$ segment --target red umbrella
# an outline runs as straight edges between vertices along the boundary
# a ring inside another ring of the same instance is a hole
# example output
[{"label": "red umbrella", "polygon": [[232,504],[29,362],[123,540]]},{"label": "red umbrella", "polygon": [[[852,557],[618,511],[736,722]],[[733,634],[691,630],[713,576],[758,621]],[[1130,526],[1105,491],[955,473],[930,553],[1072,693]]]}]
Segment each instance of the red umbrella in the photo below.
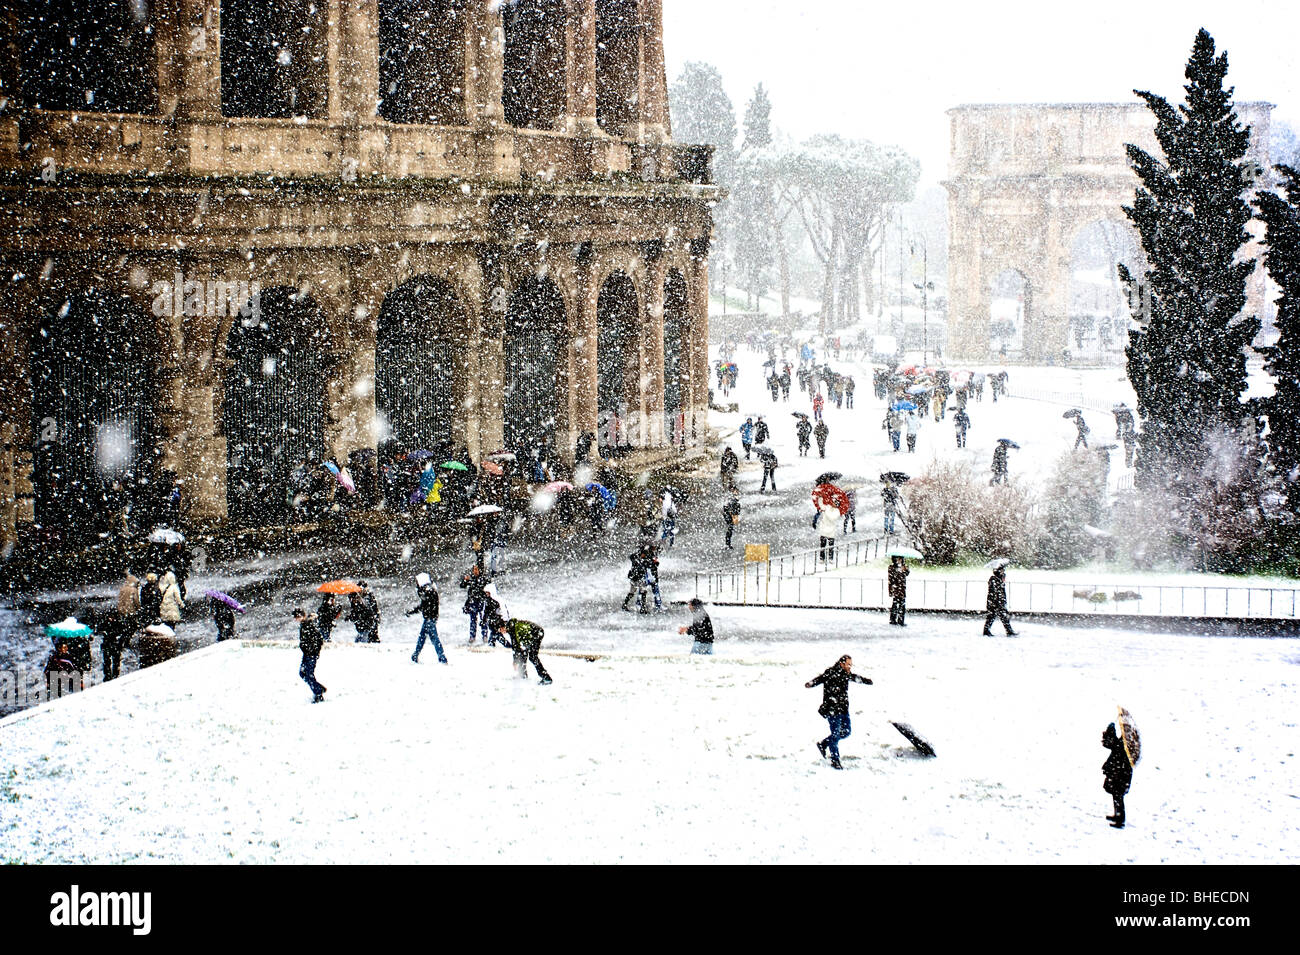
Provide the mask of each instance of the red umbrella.
[{"label": "red umbrella", "polygon": [[825,483],[816,486],[812,492],[812,500],[815,506],[819,507],[826,506],[833,506],[843,515],[848,513],[850,509],[850,503],[846,493],[840,488],[833,484]]},{"label": "red umbrella", "polygon": [[545,485],[541,490],[556,494],[575,489],[573,484],[563,481],[554,481]]}]

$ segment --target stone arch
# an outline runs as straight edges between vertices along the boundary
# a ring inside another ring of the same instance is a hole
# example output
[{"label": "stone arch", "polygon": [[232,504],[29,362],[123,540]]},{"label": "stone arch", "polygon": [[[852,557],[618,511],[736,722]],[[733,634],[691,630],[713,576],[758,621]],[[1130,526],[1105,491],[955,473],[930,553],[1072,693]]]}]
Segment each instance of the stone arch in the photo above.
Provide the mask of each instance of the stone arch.
[{"label": "stone arch", "polygon": [[637,0],[596,0],[596,119],[601,129],[613,136],[626,137],[635,133],[633,127],[639,115],[641,42],[641,33]]},{"label": "stone arch", "polygon": [[454,286],[444,278],[422,274],[403,283],[384,297],[377,320],[375,348],[375,409],[385,426],[378,428],[381,440],[391,438],[406,450],[424,448],[450,454],[453,449],[457,418],[463,416],[464,399],[468,389],[467,356],[469,337],[468,314]]},{"label": "stone arch", "polygon": [[287,519],[291,473],[304,457],[320,460],[325,454],[327,389],[332,350],[325,313],[310,295],[291,287],[281,286],[262,291],[252,316],[235,321],[226,342],[227,365],[222,406],[222,423],[227,442],[227,508],[230,521],[240,525],[276,523]]},{"label": "stone arch", "polygon": [[465,0],[381,0],[379,7],[379,115],[393,123],[465,125],[467,121],[465,106],[465,38],[467,22]]},{"label": "stone arch", "polygon": [[329,4],[320,0],[220,0],[221,112],[227,117],[290,118],[297,116],[325,118],[328,107],[328,22]]},{"label": "stone arch", "polygon": [[159,358],[156,328],[139,304],[127,297],[91,287],[46,306],[31,340],[31,418],[34,448],[32,481],[36,522],[65,536],[88,537],[107,530],[129,501],[138,505],[134,513],[142,523],[155,514],[154,483],[159,477],[161,427],[155,373]]},{"label": "stone arch", "polygon": [[665,432],[670,443],[685,443],[685,414],[690,385],[690,324],[688,287],[683,271],[670,266],[665,277],[663,330],[664,336],[664,402]]},{"label": "stone arch", "polygon": [[43,0],[43,3],[19,4],[20,88],[29,107],[51,110],[156,114],[158,99],[152,2],[117,0],[91,4],[75,0]]},{"label": "stone arch", "polygon": [[1066,305],[1070,332],[1069,347],[1074,355],[1117,361],[1127,343],[1127,332],[1131,317],[1127,295],[1118,277],[1116,265],[1123,262],[1135,274],[1140,274],[1140,250],[1137,238],[1131,226],[1116,216],[1083,221],[1077,224],[1066,244],[1069,251],[1068,290]]},{"label": "stone arch", "polygon": [[628,413],[636,410],[639,385],[639,356],[638,341],[640,325],[639,299],[635,284],[627,272],[619,270],[610,273],[601,285],[597,301],[597,410],[600,423],[598,438],[602,446],[620,447],[630,443]]},{"label": "stone arch", "polygon": [[502,103],[505,121],[517,127],[554,130],[565,108],[567,55],[565,37],[567,26],[564,0],[521,0],[502,7],[502,21],[504,36]]},{"label": "stone arch", "polygon": [[1021,357],[1025,351],[1026,330],[1033,322],[1033,291],[1031,283],[1023,270],[1011,266],[992,272],[987,286],[988,307],[987,345],[994,354],[1004,354],[1008,357]]},{"label": "stone arch", "polygon": [[554,452],[562,406],[568,398],[561,395],[561,369],[566,343],[567,312],[563,295],[555,282],[548,278],[531,275],[515,283],[508,305],[503,336],[504,384],[503,430],[505,447],[526,453],[535,448]]}]

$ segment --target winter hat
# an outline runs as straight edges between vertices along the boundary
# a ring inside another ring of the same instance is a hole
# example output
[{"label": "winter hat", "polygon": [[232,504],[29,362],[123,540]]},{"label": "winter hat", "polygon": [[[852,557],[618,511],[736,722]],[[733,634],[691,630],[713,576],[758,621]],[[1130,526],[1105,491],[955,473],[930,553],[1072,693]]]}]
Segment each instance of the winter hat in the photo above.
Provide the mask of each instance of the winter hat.
[{"label": "winter hat", "polygon": [[431,579],[427,573],[420,572],[416,575],[415,580],[418,587],[426,587],[431,583]]}]

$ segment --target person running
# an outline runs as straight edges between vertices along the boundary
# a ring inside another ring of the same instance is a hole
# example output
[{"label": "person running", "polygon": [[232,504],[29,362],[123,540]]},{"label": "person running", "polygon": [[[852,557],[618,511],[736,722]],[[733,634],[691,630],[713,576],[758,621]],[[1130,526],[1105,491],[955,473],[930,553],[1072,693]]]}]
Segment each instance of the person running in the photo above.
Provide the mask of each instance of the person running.
[{"label": "person running", "polygon": [[817,712],[829,721],[830,734],[816,745],[823,758],[830,754],[831,766],[839,771],[842,767],[838,745],[839,741],[848,737],[851,732],[848,698],[848,686],[851,681],[872,686],[872,680],[852,673],[852,657],[846,654],[820,675],[805,684],[805,688],[823,687],[823,701]]},{"label": "person running", "polygon": [[419,601],[417,605],[405,612],[408,617],[418,612],[422,613],[423,622],[414,652],[411,658],[413,663],[419,663],[418,657],[426,641],[431,643],[440,663],[447,664],[447,659],[437,633],[437,621],[439,610],[439,592],[427,573],[418,573],[415,579]]},{"label": "person running", "polygon": [[319,683],[314,675],[322,647],[322,638],[315,620],[315,615],[298,606],[293,612],[293,619],[298,622],[300,630],[300,649],[302,653],[302,660],[299,673],[301,679],[307,683],[313,694],[313,703],[320,703],[328,689]]}]

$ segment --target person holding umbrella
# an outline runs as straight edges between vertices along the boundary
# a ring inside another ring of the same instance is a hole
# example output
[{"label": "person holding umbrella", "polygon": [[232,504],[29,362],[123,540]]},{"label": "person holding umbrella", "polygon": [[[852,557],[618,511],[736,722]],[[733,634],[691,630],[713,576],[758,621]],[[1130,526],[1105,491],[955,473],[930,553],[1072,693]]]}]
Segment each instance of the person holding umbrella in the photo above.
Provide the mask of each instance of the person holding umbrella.
[{"label": "person holding umbrella", "polygon": [[889,621],[891,625],[905,626],[906,596],[906,580],[910,571],[902,555],[894,553],[888,571],[888,590],[892,601]]},{"label": "person holding umbrella", "polygon": [[1088,448],[1087,437],[1090,431],[1085,421],[1081,411],[1078,409],[1071,409],[1062,416],[1068,418],[1073,418],[1077,431],[1076,441],[1073,450],[1077,450],[1081,444],[1086,450]]},{"label": "person holding umbrella", "polygon": [[1019,635],[1012,628],[1007,606],[1006,576],[1006,567],[1009,562],[1004,557],[990,562],[992,573],[989,579],[986,603],[986,617],[983,629],[983,636],[992,636],[991,627],[995,619],[1000,619],[1008,636]]},{"label": "person holding umbrella", "polygon": [[1122,740],[1116,730],[1116,725],[1112,722],[1106,728],[1101,739],[1102,746],[1110,752],[1102,767],[1104,777],[1103,790],[1112,796],[1114,813],[1106,817],[1113,828],[1124,828],[1126,818],[1125,814],[1124,797],[1130,788],[1132,776],[1132,768]]},{"label": "person holding umbrella", "polygon": [[210,593],[209,598],[209,603],[211,615],[217,630],[217,642],[235,638],[235,610],[229,605]]},{"label": "person holding umbrella", "polygon": [[724,489],[734,494],[738,492],[738,487],[735,477],[739,467],[738,457],[729,445],[722,454],[720,465],[720,478]]},{"label": "person holding umbrella", "polygon": [[832,768],[839,770],[843,768],[840,759],[838,742],[852,734],[848,700],[848,686],[851,681],[872,686],[872,680],[852,673],[852,657],[846,654],[840,657],[838,661],[820,675],[805,684],[805,688],[813,688],[818,685],[823,685],[823,701],[817,712],[829,721],[830,734],[816,745],[823,758],[830,754]]},{"label": "person holding umbrella", "polygon": [[796,433],[798,444],[798,456],[806,456],[811,446],[810,439],[813,429],[811,424],[807,416],[800,413],[797,414]]},{"label": "person holding umbrella", "polygon": [[760,493],[765,492],[770,479],[773,493],[777,490],[775,486],[775,473],[778,466],[778,461],[776,455],[769,447],[763,446],[758,453],[763,467],[763,472]]},{"label": "person holding umbrella", "polygon": [[992,478],[989,485],[1004,484],[1008,483],[1008,450],[1012,447],[1018,447],[1015,443],[1003,438],[998,441],[993,454],[992,465]]}]

